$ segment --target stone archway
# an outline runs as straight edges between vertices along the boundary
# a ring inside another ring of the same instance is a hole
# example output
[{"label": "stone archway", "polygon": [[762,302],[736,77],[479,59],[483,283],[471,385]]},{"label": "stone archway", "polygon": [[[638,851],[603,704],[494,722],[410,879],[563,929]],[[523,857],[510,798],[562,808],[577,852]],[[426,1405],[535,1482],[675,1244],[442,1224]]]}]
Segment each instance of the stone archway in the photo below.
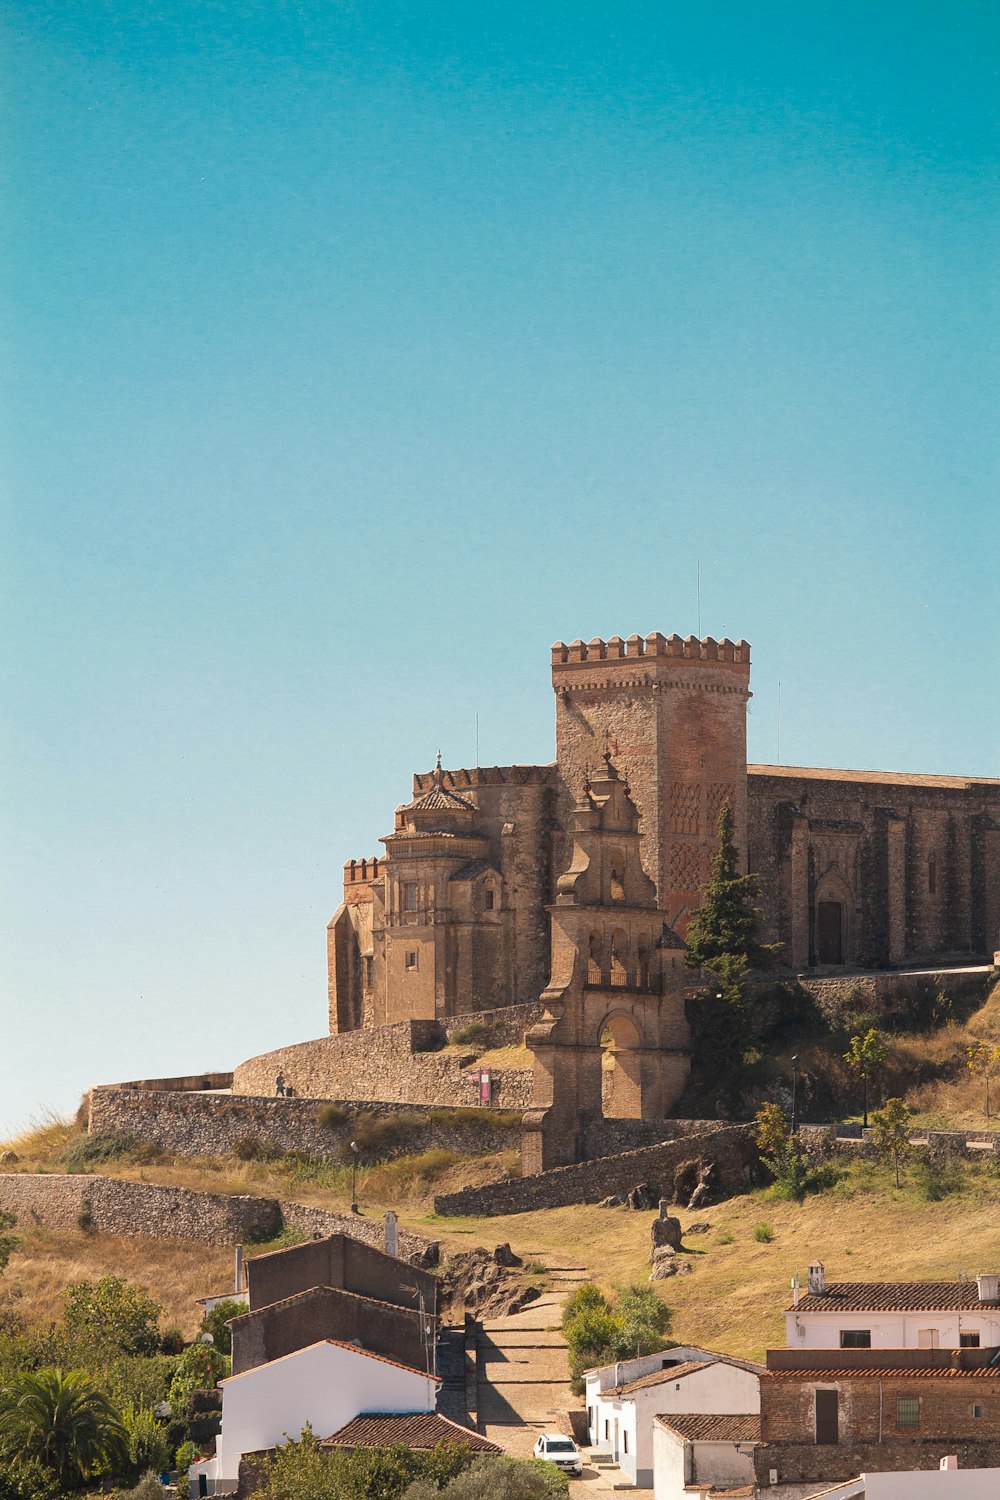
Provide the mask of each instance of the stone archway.
[{"label": "stone archway", "polygon": [[601,1112],[607,1118],[643,1118],[642,1080],[642,1059],[643,1037],[640,1028],[632,1016],[621,1012],[612,1012],[602,1022],[598,1032],[598,1040],[602,1050],[601,1087]]},{"label": "stone archway", "polygon": [[821,966],[845,966],[853,961],[853,895],[847,883],[837,870],[831,869],[817,882],[815,902],[814,935],[814,948],[816,963]]}]

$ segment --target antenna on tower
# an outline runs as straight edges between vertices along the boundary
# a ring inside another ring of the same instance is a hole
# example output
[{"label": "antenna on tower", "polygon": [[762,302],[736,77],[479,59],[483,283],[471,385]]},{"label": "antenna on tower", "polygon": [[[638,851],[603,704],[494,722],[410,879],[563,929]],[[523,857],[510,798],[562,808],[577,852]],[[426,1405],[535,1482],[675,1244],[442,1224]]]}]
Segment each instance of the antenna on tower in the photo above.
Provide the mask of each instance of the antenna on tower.
[{"label": "antenna on tower", "polygon": [[700,558],[696,560],[696,585],[697,607],[697,632],[700,640],[702,632],[701,615],[701,597],[700,574]]},{"label": "antenna on tower", "polygon": [[476,711],[475,718],[475,764],[478,769],[480,763],[479,727],[479,715]]},{"label": "antenna on tower", "polygon": [[781,765],[780,735],[781,731],[781,683],[779,679],[777,686],[777,711],[776,734],[776,764]]}]

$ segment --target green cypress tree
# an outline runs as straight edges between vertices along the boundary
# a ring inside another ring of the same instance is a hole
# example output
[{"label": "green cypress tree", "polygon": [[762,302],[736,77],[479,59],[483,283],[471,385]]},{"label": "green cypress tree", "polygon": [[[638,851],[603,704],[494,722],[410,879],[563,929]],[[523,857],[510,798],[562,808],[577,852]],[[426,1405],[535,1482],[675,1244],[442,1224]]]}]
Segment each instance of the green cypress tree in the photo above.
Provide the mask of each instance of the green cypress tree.
[{"label": "green cypress tree", "polygon": [[739,959],[746,968],[764,967],[772,961],[775,945],[762,945],[759,940],[759,912],[755,903],[757,892],[755,876],[739,874],[738,857],[734,841],[734,817],[727,801],[720,810],[717,826],[718,847],[712,861],[710,878],[703,889],[701,905],[690,916],[686,937],[687,949],[686,962],[692,967],[713,970]]}]

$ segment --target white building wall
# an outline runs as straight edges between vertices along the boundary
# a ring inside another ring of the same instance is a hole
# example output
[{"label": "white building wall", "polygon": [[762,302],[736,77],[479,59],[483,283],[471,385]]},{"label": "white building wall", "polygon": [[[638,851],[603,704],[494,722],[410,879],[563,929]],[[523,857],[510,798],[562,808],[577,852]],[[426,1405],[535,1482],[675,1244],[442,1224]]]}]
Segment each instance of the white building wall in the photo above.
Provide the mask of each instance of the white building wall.
[{"label": "white building wall", "polygon": [[333,1344],[321,1343],[223,1381],[222,1431],[217,1441],[216,1481],[219,1486],[235,1485],[242,1454],[281,1445],[287,1438],[297,1438],[308,1422],[318,1438],[329,1436],[358,1414],[367,1411],[411,1413],[433,1411],[437,1387],[429,1377]]},{"label": "white building wall", "polygon": [[[674,1413],[713,1414],[757,1414],[760,1410],[759,1374],[719,1360],[708,1367],[672,1381],[667,1371],[663,1381],[619,1398],[602,1395],[595,1402],[600,1448],[607,1447],[613,1460],[632,1483],[645,1487],[652,1485],[653,1459],[653,1419],[656,1415]],[[605,1423],[610,1435],[605,1438]]]},{"label": "white building wall", "polygon": [[951,1312],[898,1313],[880,1312],[809,1312],[786,1310],[786,1342],[789,1348],[839,1348],[841,1330],[870,1330],[872,1348],[921,1348],[920,1332],[936,1330],[939,1348],[959,1348],[961,1334],[979,1333],[981,1347],[1000,1346],[1000,1317],[980,1312],[959,1313]]},{"label": "white building wall", "polygon": [[654,1500],[684,1500],[683,1493],[686,1482],[685,1461],[686,1444],[659,1424],[654,1422],[652,1439],[653,1459],[653,1484]]},{"label": "white building wall", "polygon": [[865,1500],[995,1500],[1000,1494],[1000,1468],[991,1468],[867,1474],[862,1476],[865,1484]]}]

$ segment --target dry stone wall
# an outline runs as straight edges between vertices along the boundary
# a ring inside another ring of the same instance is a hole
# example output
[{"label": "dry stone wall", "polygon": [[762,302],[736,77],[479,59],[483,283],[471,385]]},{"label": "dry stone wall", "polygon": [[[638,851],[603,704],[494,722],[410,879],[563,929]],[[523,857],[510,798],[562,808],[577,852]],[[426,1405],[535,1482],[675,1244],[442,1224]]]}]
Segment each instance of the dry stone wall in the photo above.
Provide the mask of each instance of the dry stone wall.
[{"label": "dry stone wall", "polygon": [[[361,1121],[400,1115],[402,1106],[384,1102],[352,1102],[342,1124],[322,1123],[322,1101],[303,1098],[280,1099],[210,1093],[150,1092],[117,1086],[95,1088],[90,1092],[90,1133],[115,1133],[158,1146],[166,1152],[184,1156],[300,1152],[319,1159],[337,1159]],[[407,1105],[404,1112],[425,1123],[414,1123],[407,1133],[406,1150],[417,1152],[436,1146],[475,1156],[518,1146],[520,1135],[502,1116],[493,1122],[490,1109],[477,1110],[473,1118],[448,1118],[431,1105]]]},{"label": "dry stone wall", "polygon": [[556,1168],[543,1173],[435,1197],[435,1213],[443,1215],[502,1215],[580,1203],[594,1203],[643,1183],[650,1183],[660,1195],[670,1195],[674,1170],[681,1162],[700,1156],[715,1163],[721,1188],[743,1190],[752,1179],[758,1162],[752,1125],[708,1125],[702,1130],[672,1140],[583,1163]]},{"label": "dry stone wall", "polygon": [[[232,1089],[240,1095],[274,1096],[278,1074],[295,1094],[315,1099],[374,1101],[445,1106],[472,1106],[478,1104],[478,1068],[470,1059],[437,1051],[448,1039],[441,1022],[408,1020],[387,1026],[332,1035],[267,1052],[241,1063],[234,1071]],[[506,1008],[517,1016],[502,1011],[480,1012],[448,1019],[448,1029],[454,1032],[475,1021],[488,1028],[497,1046],[520,1040],[541,1010],[537,1005]],[[533,1080],[529,1068],[492,1071],[492,1103],[502,1108],[528,1108]]]},{"label": "dry stone wall", "polygon": [[107,1234],[159,1238],[181,1238],[212,1243],[237,1243],[268,1239],[280,1229],[281,1217],[277,1200],[255,1197],[208,1194],[175,1187],[129,1181],[89,1174],[24,1174],[0,1175],[0,1208],[15,1215],[20,1225],[61,1229],[81,1228]]},{"label": "dry stone wall", "polygon": [[[384,1251],[384,1222],[357,1214],[342,1214],[289,1200],[244,1195],[229,1196],[87,1174],[43,1174],[15,1173],[0,1175],[0,1210],[14,1214],[21,1228],[83,1229],[106,1234],[160,1239],[179,1238],[215,1244],[255,1243],[273,1236],[284,1225],[305,1235],[342,1233]],[[404,1258],[417,1257],[426,1263],[434,1263],[437,1243],[403,1230],[399,1232],[400,1253]]]}]

